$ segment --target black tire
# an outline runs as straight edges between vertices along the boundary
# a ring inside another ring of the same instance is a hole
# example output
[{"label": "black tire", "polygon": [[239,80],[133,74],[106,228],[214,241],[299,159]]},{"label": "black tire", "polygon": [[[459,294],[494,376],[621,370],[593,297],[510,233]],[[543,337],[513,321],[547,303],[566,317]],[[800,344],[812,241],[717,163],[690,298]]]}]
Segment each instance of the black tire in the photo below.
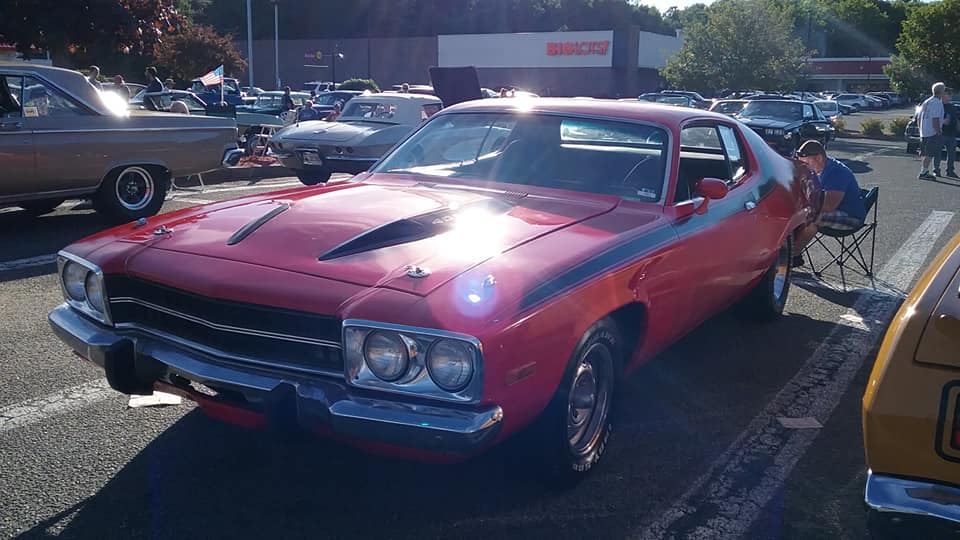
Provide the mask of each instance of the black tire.
[{"label": "black tire", "polygon": [[107,175],[93,199],[94,208],[100,213],[115,221],[126,222],[154,215],[159,212],[164,202],[170,179],[169,172],[159,167],[153,166],[131,165],[116,169]]},{"label": "black tire", "polygon": [[788,297],[792,275],[792,237],[788,235],[777,256],[771,266],[760,280],[743,300],[742,307],[745,314],[752,319],[763,321],[772,321],[782,315]]},{"label": "black tire", "polygon": [[297,173],[297,177],[304,185],[311,186],[327,182],[330,178],[333,172],[326,169],[321,169],[318,171],[312,171],[308,172],[304,171]]},{"label": "black tire", "polygon": [[44,199],[40,200],[25,201],[17,204],[30,215],[38,216],[46,214],[52,211],[65,201],[67,199]]},{"label": "black tire", "polygon": [[[558,389],[544,411],[534,424],[521,435],[523,462],[537,472],[544,484],[555,489],[567,489],[575,486],[583,480],[603,456],[613,429],[613,415],[616,392],[623,366],[624,344],[617,326],[611,318],[604,318],[593,325],[581,338],[571,357]],[[579,400],[585,407],[578,409],[571,406]],[[587,392],[577,394],[575,387]]]}]

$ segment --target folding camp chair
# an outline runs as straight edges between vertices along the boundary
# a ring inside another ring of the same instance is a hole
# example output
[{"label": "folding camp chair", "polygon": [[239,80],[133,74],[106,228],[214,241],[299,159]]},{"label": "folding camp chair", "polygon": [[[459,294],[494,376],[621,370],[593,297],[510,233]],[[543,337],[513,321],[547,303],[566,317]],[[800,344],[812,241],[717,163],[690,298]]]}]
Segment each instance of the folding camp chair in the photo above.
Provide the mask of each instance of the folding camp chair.
[{"label": "folding camp chair", "polygon": [[[834,265],[839,267],[844,290],[846,289],[845,270],[851,261],[868,277],[873,278],[874,257],[878,210],[878,187],[874,187],[869,190],[864,189],[860,190],[866,213],[867,218],[859,228],[850,230],[840,230],[822,226],[813,240],[804,251],[807,260],[813,273],[818,277],[822,276],[823,271]],[[809,250],[815,243],[823,248],[831,259],[818,269],[815,265]],[[867,248],[865,242],[869,236],[869,260],[864,252]],[[831,242],[827,238],[832,238],[836,243]]]}]

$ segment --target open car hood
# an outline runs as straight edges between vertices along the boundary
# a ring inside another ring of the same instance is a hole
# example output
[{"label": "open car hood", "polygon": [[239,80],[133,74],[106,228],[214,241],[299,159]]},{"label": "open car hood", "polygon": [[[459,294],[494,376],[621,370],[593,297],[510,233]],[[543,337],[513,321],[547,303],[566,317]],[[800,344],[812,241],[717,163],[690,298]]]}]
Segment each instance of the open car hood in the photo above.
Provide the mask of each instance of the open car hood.
[{"label": "open car hood", "polygon": [[471,268],[493,257],[509,257],[513,248],[615,208],[620,200],[614,197],[579,194],[570,197],[538,196],[455,186],[441,186],[417,183],[412,177],[397,177],[406,181],[376,183],[358,182],[326,188],[303,188],[260,197],[209,205],[164,223],[172,232],[160,237],[153,233],[156,224],[129,235],[126,240],[150,244],[150,250],[178,251],[287,270],[370,287],[388,287],[422,296]]},{"label": "open car hood", "polygon": [[430,67],[429,71],[434,92],[441,100],[445,108],[458,103],[483,98],[476,69],[472,67]]}]

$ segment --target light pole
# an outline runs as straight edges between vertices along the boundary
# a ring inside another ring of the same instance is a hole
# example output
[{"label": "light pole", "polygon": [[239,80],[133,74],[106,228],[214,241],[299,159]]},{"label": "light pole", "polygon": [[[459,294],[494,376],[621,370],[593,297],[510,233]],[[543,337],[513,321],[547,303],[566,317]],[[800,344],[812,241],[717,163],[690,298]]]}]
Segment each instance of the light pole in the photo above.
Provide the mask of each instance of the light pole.
[{"label": "light pole", "polygon": [[247,26],[248,48],[248,86],[252,87],[254,86],[253,65],[252,24],[252,0],[247,0],[246,6],[247,14]]},{"label": "light pole", "polygon": [[271,0],[271,4],[274,6],[275,38],[275,89],[281,89],[281,82],[279,72],[279,39],[278,10],[279,0]]},{"label": "light pole", "polygon": [[344,55],[339,50],[339,44],[336,44],[332,56],[332,77],[333,89],[336,89],[336,65],[337,59],[343,59]]}]

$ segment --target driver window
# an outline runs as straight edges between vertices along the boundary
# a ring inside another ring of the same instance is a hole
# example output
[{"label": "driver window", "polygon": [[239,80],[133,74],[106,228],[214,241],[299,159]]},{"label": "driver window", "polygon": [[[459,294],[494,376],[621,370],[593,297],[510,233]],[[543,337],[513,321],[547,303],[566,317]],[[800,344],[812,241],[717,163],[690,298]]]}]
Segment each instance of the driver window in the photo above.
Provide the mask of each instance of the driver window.
[{"label": "driver window", "polygon": [[716,178],[730,182],[730,171],[718,131],[718,125],[701,125],[682,128],[680,135],[680,160],[677,176],[677,184],[674,199],[675,204],[694,198],[696,186],[700,179],[707,177]]},{"label": "driver window", "polygon": [[0,117],[5,118],[14,118],[22,116],[21,105],[21,99],[23,87],[23,77],[0,75]]},{"label": "driver window", "polygon": [[803,118],[806,119],[813,119],[814,117],[812,106],[808,105],[804,105],[803,110]]},{"label": "driver window", "polygon": [[25,117],[55,117],[84,116],[88,114],[86,110],[81,107],[57,89],[51,87],[44,82],[32,77],[26,77],[24,81],[23,96],[23,109]]}]

